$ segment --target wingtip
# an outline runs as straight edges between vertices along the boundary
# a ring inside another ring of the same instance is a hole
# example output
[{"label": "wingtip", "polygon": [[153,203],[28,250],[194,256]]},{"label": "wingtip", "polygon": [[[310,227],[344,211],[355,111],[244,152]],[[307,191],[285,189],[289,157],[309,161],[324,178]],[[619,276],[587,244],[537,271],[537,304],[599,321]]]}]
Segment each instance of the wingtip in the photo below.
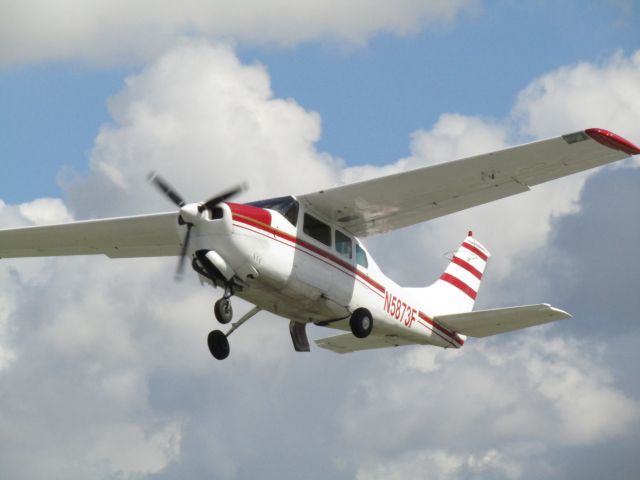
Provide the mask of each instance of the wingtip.
[{"label": "wingtip", "polygon": [[592,128],[585,130],[585,133],[594,140],[603,145],[609,148],[625,152],[629,155],[636,155],[640,154],[640,148],[624,138],[614,133],[604,129],[598,128]]},{"label": "wingtip", "polygon": [[554,307],[547,303],[543,303],[545,304],[541,304],[542,309],[547,311],[550,315],[557,317],[558,320],[570,319],[572,316],[571,314],[563,310]]}]

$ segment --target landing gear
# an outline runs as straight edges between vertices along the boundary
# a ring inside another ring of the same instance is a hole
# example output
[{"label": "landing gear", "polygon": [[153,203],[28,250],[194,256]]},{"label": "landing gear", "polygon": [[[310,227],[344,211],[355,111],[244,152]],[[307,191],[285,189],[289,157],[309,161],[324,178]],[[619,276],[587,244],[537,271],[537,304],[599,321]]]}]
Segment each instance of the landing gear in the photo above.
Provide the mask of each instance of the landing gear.
[{"label": "landing gear", "polygon": [[214,306],[214,311],[216,319],[222,324],[228,324],[231,320],[233,316],[233,311],[231,303],[228,298],[223,297],[217,301]]},{"label": "landing gear", "polygon": [[359,308],[352,313],[350,320],[350,324],[351,330],[354,336],[358,338],[365,338],[371,333],[373,325],[373,320],[371,315],[369,311],[363,308]]},{"label": "landing gear", "polygon": [[232,284],[228,283],[225,288],[225,292],[222,298],[217,301],[214,306],[214,311],[216,319],[222,324],[228,324],[231,320],[233,316],[233,311],[231,303],[230,298],[233,294],[233,288]]},{"label": "landing gear", "polygon": [[222,360],[228,357],[230,350],[229,343],[226,335],[222,331],[218,330],[214,330],[209,333],[207,341],[209,350],[212,355],[218,360]]},{"label": "landing gear", "polygon": [[[219,330],[211,331],[208,336],[207,342],[209,350],[213,357],[219,360],[222,360],[228,357],[230,350],[228,338],[232,333],[244,323],[260,311],[260,307],[254,307],[254,308],[241,317],[236,323],[233,323],[231,328],[225,333]],[[218,317],[218,303],[225,301],[228,303],[229,299],[224,297],[216,303],[216,317]],[[231,307],[229,302],[229,311],[231,312]],[[229,318],[226,323],[232,318]],[[220,318],[217,319],[221,321]]]}]

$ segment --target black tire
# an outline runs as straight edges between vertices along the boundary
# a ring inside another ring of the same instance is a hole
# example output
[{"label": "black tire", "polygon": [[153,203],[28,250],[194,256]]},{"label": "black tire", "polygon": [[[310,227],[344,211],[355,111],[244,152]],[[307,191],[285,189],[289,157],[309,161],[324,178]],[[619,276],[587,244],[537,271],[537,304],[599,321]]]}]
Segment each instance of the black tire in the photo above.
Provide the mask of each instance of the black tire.
[{"label": "black tire", "polygon": [[214,330],[209,333],[207,341],[209,350],[213,357],[219,360],[222,360],[228,357],[230,350],[228,339],[224,333],[218,330]]},{"label": "black tire", "polygon": [[215,303],[214,307],[214,311],[216,319],[222,324],[228,324],[231,320],[233,316],[233,311],[231,303],[229,299],[225,298],[221,298]]},{"label": "black tire", "polygon": [[365,338],[371,333],[373,325],[373,320],[371,315],[369,311],[363,308],[361,308],[354,311],[350,319],[350,324],[351,330],[354,336],[358,338]]}]

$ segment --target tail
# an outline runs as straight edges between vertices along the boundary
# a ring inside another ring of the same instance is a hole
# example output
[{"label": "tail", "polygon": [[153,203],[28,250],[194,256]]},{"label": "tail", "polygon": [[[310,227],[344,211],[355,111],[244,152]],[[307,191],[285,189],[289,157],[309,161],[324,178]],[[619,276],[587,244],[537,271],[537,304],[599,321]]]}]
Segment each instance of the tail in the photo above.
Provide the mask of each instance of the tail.
[{"label": "tail", "polygon": [[421,289],[420,296],[432,307],[433,315],[439,315],[468,312],[472,311],[486,265],[490,255],[489,251],[473,237],[471,231],[454,255],[444,272],[435,283],[428,287]]}]

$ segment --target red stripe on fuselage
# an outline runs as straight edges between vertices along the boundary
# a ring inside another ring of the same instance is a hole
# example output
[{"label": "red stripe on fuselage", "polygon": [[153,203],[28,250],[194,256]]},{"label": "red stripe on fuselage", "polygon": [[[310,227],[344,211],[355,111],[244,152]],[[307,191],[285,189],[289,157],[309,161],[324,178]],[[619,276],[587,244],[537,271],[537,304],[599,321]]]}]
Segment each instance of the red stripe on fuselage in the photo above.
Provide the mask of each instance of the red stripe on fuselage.
[{"label": "red stripe on fuselage", "polygon": [[450,339],[444,337],[437,331],[439,331],[455,340],[454,346],[462,346],[465,342],[454,332],[450,331],[439,324],[435,322],[429,317],[425,314],[421,312],[418,313],[420,319],[424,320],[431,328],[431,330],[441,338],[442,338],[450,343],[452,343]]},{"label": "red stripe on fuselage", "polygon": [[342,268],[349,271],[360,279],[368,283],[382,294],[386,292],[386,288],[359,270],[353,265],[329,253],[318,247],[296,237],[274,228],[269,225],[257,220],[253,216],[250,218],[243,213],[236,213],[235,209],[236,205],[231,206],[233,214],[233,220],[247,224],[293,243],[302,247],[336,264]]},{"label": "red stripe on fuselage", "polygon": [[264,225],[269,226],[271,223],[272,218],[271,214],[268,210],[250,205],[241,204],[235,203],[227,203],[231,210],[234,216],[237,215],[241,215],[246,218],[249,218]]}]

